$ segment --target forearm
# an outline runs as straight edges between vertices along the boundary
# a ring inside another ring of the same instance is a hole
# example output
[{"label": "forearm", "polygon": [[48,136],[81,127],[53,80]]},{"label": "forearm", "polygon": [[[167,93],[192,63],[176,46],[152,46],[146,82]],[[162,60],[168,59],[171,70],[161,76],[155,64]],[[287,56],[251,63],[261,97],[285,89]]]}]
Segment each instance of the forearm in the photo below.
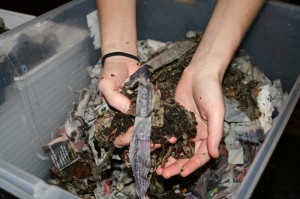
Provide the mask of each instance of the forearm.
[{"label": "forearm", "polygon": [[[220,75],[221,80],[227,67],[232,58],[232,57],[252,22],[264,3],[264,0],[218,0],[218,1],[212,16],[206,29],[204,35],[192,61],[191,64],[197,67],[201,70],[209,70],[210,74],[214,72]],[[201,68],[201,66],[208,66],[206,65],[213,66],[210,68]],[[204,62],[211,62],[209,63],[202,63]]]},{"label": "forearm", "polygon": [[136,0],[97,0],[98,12],[99,10],[100,23],[101,39],[102,43],[101,45],[102,55],[112,52],[120,51],[132,54],[137,56],[137,44],[136,21]]}]

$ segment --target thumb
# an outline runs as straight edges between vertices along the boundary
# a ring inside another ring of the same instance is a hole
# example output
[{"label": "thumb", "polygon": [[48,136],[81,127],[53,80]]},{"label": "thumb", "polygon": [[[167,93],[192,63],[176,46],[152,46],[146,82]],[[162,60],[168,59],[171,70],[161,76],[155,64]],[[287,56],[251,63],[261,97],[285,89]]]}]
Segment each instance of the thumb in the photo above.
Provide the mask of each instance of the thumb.
[{"label": "thumb", "polygon": [[118,89],[114,81],[114,80],[106,78],[102,79],[101,79],[99,83],[99,91],[100,91],[102,95],[108,103],[109,105],[118,110],[126,114],[128,111],[131,103],[129,99],[120,93],[119,94]]},{"label": "thumb", "polygon": [[222,138],[223,132],[224,116],[225,112],[224,105],[222,105],[221,108],[213,108],[208,115],[207,122],[208,120],[208,136],[207,143],[208,151],[211,157],[216,158],[220,157],[219,156],[219,150],[218,150],[220,142]]}]

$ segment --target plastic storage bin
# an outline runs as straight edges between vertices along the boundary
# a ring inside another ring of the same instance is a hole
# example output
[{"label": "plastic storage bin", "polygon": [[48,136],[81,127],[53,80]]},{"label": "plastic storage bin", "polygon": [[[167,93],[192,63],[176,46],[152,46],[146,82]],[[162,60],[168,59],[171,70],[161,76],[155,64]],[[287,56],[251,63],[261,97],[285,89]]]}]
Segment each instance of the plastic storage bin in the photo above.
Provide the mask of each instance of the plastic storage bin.
[{"label": "plastic storage bin", "polygon": [[25,14],[11,11],[2,9],[0,9],[0,17],[4,19],[5,24],[7,28],[12,29],[22,24],[35,18],[35,16]]},{"label": "plastic storage bin", "polygon": [[[93,39],[97,38],[95,32],[97,23],[96,16],[92,14],[96,9],[95,1],[87,0],[75,0],[5,33],[0,36],[0,141],[0,159],[21,169],[29,175],[33,175],[43,180],[47,180],[50,164],[41,147],[52,139],[55,131],[64,123],[66,114],[79,94],[70,91],[70,87],[75,91],[89,85],[89,78],[85,67],[96,63],[100,55],[100,51],[96,44],[101,42]],[[300,47],[300,7],[273,1],[268,1],[246,36],[242,46],[254,59],[256,65],[271,79],[282,79],[283,90],[289,92],[289,97],[283,109],[274,122],[271,130],[238,191],[237,198],[246,198],[250,196],[281,135],[300,94],[300,69],[299,65],[300,61],[299,53]],[[164,41],[183,39],[187,30],[196,29],[204,30],[215,5],[214,1],[203,0],[195,1],[161,0],[137,0],[137,19],[139,39],[149,38]],[[35,187],[34,181],[17,179],[9,182],[19,187],[25,184]],[[12,172],[5,164],[0,164],[1,173]],[[9,179],[2,177],[0,187],[13,193],[14,189],[4,187],[2,182]]]},{"label": "plastic storage bin", "polygon": [[7,190],[15,196],[22,199],[40,198],[49,199],[74,199],[78,198],[72,194],[55,186],[50,186],[40,179],[16,167],[1,160],[0,161],[0,187],[5,190]]}]

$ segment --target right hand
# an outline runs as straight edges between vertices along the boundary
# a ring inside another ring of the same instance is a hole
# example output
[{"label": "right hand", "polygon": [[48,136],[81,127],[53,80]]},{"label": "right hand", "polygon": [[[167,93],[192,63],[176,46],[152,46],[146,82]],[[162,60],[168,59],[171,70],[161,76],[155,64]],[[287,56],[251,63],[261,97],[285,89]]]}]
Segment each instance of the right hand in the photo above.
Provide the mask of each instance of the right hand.
[{"label": "right hand", "polygon": [[[130,77],[141,65],[136,61],[126,57],[114,56],[115,57],[110,57],[106,59],[103,68],[99,81],[98,88],[101,93],[104,100],[111,106],[121,112],[126,113],[128,112],[131,102],[128,98],[120,93],[119,90],[123,88],[123,85],[126,79]],[[133,127],[130,127],[127,132],[122,134],[115,139],[114,145],[119,148],[129,145],[133,130]]]},{"label": "right hand", "polygon": [[122,89],[124,84],[125,80],[133,74],[141,66],[138,62],[129,58],[120,56],[113,56],[115,57],[110,57],[106,59],[100,79],[98,87],[104,99],[109,105],[118,110],[126,114],[129,109],[130,105],[130,100],[119,92],[119,89]]},{"label": "right hand", "polygon": [[[126,114],[128,112],[131,102],[128,98],[120,93],[119,90],[123,88],[123,85],[126,79],[130,77],[134,72],[140,68],[140,64],[136,61],[126,57],[117,56],[111,57],[106,59],[100,79],[98,87],[104,99],[109,105],[118,110]],[[120,147],[128,146],[130,143],[133,131],[133,126],[127,130],[127,132],[120,135],[115,139],[114,144],[117,148],[122,148]],[[161,144],[156,144],[150,143],[151,151],[161,147]],[[178,139],[172,137],[167,140],[171,143],[175,143]]]}]

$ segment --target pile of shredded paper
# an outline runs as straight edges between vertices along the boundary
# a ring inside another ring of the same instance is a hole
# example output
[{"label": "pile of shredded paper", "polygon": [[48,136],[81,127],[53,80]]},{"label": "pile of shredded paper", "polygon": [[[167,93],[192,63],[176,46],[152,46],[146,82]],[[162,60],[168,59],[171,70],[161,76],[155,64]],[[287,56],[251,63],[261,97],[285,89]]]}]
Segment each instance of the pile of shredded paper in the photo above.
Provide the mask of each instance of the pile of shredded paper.
[{"label": "pile of shredded paper", "polygon": [[[236,192],[272,125],[272,121],[278,114],[287,96],[282,90],[280,80],[270,81],[258,67],[254,66],[254,60],[243,50],[239,50],[233,59],[225,75],[222,86],[226,108],[223,137],[220,147],[220,158],[212,160],[185,180],[173,180],[170,187],[170,180],[167,182],[155,175],[149,178],[150,186],[146,198],[231,198]],[[97,87],[102,68],[101,64],[99,63],[94,66],[89,66],[87,70],[91,78],[91,83],[89,87],[79,91],[79,99],[67,115],[66,122],[58,131],[56,137],[43,148],[48,152],[53,164],[51,168],[49,183],[59,186],[82,198],[88,199],[113,198],[119,198],[126,199],[137,198],[137,192],[132,170],[128,164],[128,149],[116,149],[112,143],[111,137],[98,132],[113,125],[110,107],[102,101],[101,95],[98,91]],[[139,57],[142,63],[146,63],[161,52],[171,47],[173,42],[165,43],[148,39],[138,42]],[[186,34],[188,39],[192,39],[202,34],[197,31],[190,31]],[[126,124],[126,117],[122,121]],[[111,135],[115,132],[107,132]]]}]

